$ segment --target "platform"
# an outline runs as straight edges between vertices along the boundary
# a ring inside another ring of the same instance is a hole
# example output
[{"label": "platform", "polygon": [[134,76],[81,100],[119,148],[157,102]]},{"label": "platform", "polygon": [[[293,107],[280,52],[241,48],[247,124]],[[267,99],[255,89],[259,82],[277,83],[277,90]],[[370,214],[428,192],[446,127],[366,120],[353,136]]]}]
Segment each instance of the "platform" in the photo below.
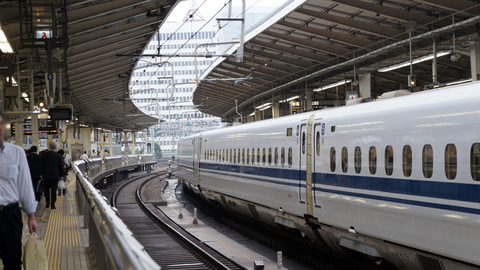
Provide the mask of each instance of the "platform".
[{"label": "platform", "polygon": [[[67,189],[67,195],[57,196],[56,210],[52,210],[49,208],[45,208],[45,197],[43,196],[37,208],[36,215],[38,227],[38,233],[45,242],[47,254],[49,270],[66,269],[93,269],[92,263],[89,259],[88,252],[88,229],[83,228],[83,216],[78,215],[78,208],[75,194],[76,190],[76,179],[71,171],[68,176]],[[27,240],[29,236],[27,224],[27,217],[24,213],[24,238],[23,242]]]}]

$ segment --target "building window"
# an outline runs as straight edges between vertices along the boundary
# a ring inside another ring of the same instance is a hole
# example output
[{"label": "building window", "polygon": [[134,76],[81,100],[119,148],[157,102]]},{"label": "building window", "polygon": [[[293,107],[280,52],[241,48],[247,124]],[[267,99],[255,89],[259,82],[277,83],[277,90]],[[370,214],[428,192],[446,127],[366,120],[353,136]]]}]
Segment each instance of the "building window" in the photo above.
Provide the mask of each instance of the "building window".
[{"label": "building window", "polygon": [[480,143],[476,143],[472,145],[471,150],[470,156],[471,168],[471,173],[472,179],[476,181],[480,181]]},{"label": "building window", "polygon": [[392,175],[393,173],[393,169],[394,163],[393,149],[390,145],[385,148],[385,171],[387,175]]},{"label": "building window", "polygon": [[331,172],[335,172],[336,166],[336,152],[334,147],[332,147],[330,151],[330,166]]},{"label": "building window", "polygon": [[359,174],[361,171],[361,149],[358,145],[355,149],[354,156],[354,168],[356,173]]},{"label": "building window", "polygon": [[431,178],[433,174],[433,150],[431,145],[426,145],[423,147],[422,162],[422,166],[423,174],[425,178]]},{"label": "building window", "polygon": [[268,163],[270,167],[272,163],[272,148],[269,148],[268,159]]},{"label": "building window", "polygon": [[453,144],[448,144],[445,149],[445,171],[447,179],[452,180],[456,178],[457,170],[457,153],[456,146]]},{"label": "building window", "polygon": [[318,130],[316,133],[316,155],[319,156],[320,154],[320,133]]},{"label": "building window", "polygon": [[408,177],[411,176],[412,172],[412,150],[410,146],[409,145],[405,145],[403,148],[402,161],[402,168],[404,176]]},{"label": "building window", "polygon": [[348,169],[348,151],[346,147],[343,147],[342,150],[342,171],[343,173],[347,173]]},{"label": "building window", "polygon": [[293,159],[293,152],[291,146],[288,150],[288,167],[290,168],[292,167]]},{"label": "building window", "polygon": [[285,163],[285,148],[282,147],[281,150],[281,166],[284,167]]}]

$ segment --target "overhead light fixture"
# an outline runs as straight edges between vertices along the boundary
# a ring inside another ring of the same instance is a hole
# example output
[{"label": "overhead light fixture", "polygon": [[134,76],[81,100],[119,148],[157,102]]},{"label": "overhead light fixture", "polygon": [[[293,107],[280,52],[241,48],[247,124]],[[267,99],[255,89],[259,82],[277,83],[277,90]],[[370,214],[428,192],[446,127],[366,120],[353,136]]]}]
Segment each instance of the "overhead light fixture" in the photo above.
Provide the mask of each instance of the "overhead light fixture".
[{"label": "overhead light fixture", "polygon": [[43,113],[44,112],[48,112],[49,111],[45,108],[42,108]]},{"label": "overhead light fixture", "polygon": [[297,95],[295,96],[293,96],[286,99],[280,100],[279,103],[282,103],[291,101],[299,98],[299,96]]},{"label": "overhead light fixture", "polygon": [[258,110],[263,111],[272,107],[272,105],[268,105],[265,107],[263,107]]},{"label": "overhead light fixture", "polygon": [[255,109],[257,109],[261,110],[263,108],[268,106],[272,104],[273,103],[265,103],[259,106],[255,107]]},{"label": "overhead light fixture", "polygon": [[[410,65],[410,61],[406,61],[397,64],[382,68],[378,69],[378,72],[386,72],[394,70],[405,67]],[[427,55],[413,59],[412,61],[412,65],[431,60],[435,57],[433,53],[428,55]],[[451,54],[451,50],[444,50],[446,51],[441,51],[437,52],[436,57],[440,57],[445,56]]]},{"label": "overhead light fixture", "polygon": [[342,85],[352,82],[351,78],[346,80],[342,80],[331,84],[314,89],[312,90],[315,92],[321,91],[336,87]]},{"label": "overhead light fixture", "polygon": [[255,114],[255,112],[253,112],[248,115],[249,116],[254,116]]},{"label": "overhead light fixture", "polygon": [[10,44],[7,39],[5,34],[0,25],[0,50],[4,53],[13,53],[13,50]]},{"label": "overhead light fixture", "polygon": [[23,91],[22,96],[23,98],[27,98],[28,96],[28,94],[24,92]]},{"label": "overhead light fixture", "polygon": [[39,105],[40,107],[44,107],[45,105],[46,104],[42,101],[38,103],[40,104]]}]

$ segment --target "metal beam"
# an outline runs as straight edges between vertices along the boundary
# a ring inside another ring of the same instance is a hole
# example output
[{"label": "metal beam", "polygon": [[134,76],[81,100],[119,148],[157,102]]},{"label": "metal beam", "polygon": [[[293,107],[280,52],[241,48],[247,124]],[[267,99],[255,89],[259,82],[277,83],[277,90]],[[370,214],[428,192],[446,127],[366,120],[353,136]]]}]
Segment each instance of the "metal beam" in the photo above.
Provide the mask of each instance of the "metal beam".
[{"label": "metal beam", "polygon": [[297,44],[313,49],[323,52],[327,54],[334,55],[338,57],[346,58],[345,55],[350,54],[352,51],[348,49],[341,47],[324,43],[323,42],[315,41],[283,34],[271,31],[265,31],[261,34],[263,34],[274,37],[280,39],[292,42],[293,44]]},{"label": "metal beam", "polygon": [[449,0],[415,0],[415,2],[417,2],[436,7],[456,12],[467,10],[464,12],[471,14],[476,14],[477,12],[478,7],[476,8],[472,8],[472,7],[477,5],[477,3],[472,1],[462,0],[453,0],[455,1]]},{"label": "metal beam", "polygon": [[330,23],[335,23],[347,26],[367,32],[376,36],[389,37],[393,36],[397,34],[397,30],[393,28],[386,27],[371,23],[363,21],[351,19],[344,17],[342,17],[321,12],[303,8],[299,8],[294,11],[326,21]]},{"label": "metal beam", "polygon": [[437,18],[432,18],[425,14],[419,14],[409,11],[407,11],[390,6],[385,6],[372,3],[364,1],[352,0],[332,0],[335,2],[365,10],[373,12],[377,14],[377,16],[382,15],[393,19],[400,20],[405,22],[414,21],[422,25],[430,23]]},{"label": "metal beam", "polygon": [[333,40],[350,46],[359,47],[368,47],[375,42],[368,39],[356,37],[351,35],[344,34],[326,30],[315,27],[308,26],[295,23],[286,21],[279,21],[278,24],[298,30],[324,37]]},{"label": "metal beam", "polygon": [[298,55],[307,58],[312,61],[319,62],[325,62],[333,59],[335,58],[330,58],[326,57],[323,53],[319,54],[312,52],[291,47],[288,46],[278,45],[278,43],[272,43],[261,41],[258,39],[253,39],[247,43],[252,44],[271,49],[281,52],[287,52],[292,55]]},{"label": "metal beam", "polygon": [[74,62],[74,61],[79,59],[80,58],[86,58],[93,57],[105,54],[108,53],[113,54],[117,53],[115,51],[119,49],[125,49],[131,47],[138,47],[142,49],[144,48],[141,45],[147,42],[147,40],[143,39],[143,41],[141,37],[138,37],[128,41],[119,43],[111,44],[104,45],[98,48],[75,54],[72,54],[69,58],[70,61]]}]

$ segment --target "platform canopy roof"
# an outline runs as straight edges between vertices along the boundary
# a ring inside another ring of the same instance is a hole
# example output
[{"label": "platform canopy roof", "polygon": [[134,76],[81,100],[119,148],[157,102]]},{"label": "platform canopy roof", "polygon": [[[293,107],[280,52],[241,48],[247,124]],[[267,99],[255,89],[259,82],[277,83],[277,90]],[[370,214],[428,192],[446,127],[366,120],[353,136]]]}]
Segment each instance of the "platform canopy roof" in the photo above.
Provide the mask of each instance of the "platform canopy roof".
[{"label": "platform canopy roof", "polygon": [[[122,129],[142,129],[155,123],[157,119],[143,114],[128,97],[128,92],[127,88],[131,72],[136,62],[132,57],[118,57],[117,54],[141,54],[144,48],[155,32],[162,24],[164,20],[178,0],[146,0],[142,1],[134,0],[69,0],[67,5],[68,25],[68,45],[66,66],[62,66],[66,72],[64,85],[70,90],[71,98],[77,116],[89,121]],[[20,51],[20,26],[18,1],[6,1],[0,3],[0,22],[1,26],[16,52]],[[37,49],[39,60],[45,66],[45,50]],[[51,0],[35,0],[31,3],[37,6],[44,4],[48,6]],[[108,101],[104,99],[117,99]]]},{"label": "platform canopy roof", "polygon": [[[439,80],[450,81],[470,76],[468,50],[469,41],[473,38],[477,40],[475,25],[480,22],[480,7],[477,1],[469,0],[381,0],[290,0],[272,15],[265,19],[264,23],[246,35],[245,52],[242,63],[235,62],[236,47],[232,47],[229,52],[232,56],[218,60],[206,71],[194,93],[194,103],[204,112],[228,119],[236,116],[235,99],[239,103],[238,110],[251,114],[255,105],[279,97],[296,89],[305,88],[312,89],[347,78],[353,79],[354,65],[356,74],[368,72],[373,73],[375,78],[375,87],[372,86],[372,95],[381,94],[382,89],[397,90],[399,85],[407,83],[408,71],[399,69],[390,73],[377,73],[379,68],[389,66],[409,59],[409,32],[411,32],[414,57],[431,54],[433,41],[436,40],[437,50],[455,51],[468,55],[453,63],[448,57],[439,58]],[[432,82],[431,62],[414,67],[419,85],[426,85]],[[254,67],[254,80],[230,80],[234,78],[247,78]],[[455,34],[456,46],[454,50],[453,39]],[[327,97],[336,93],[327,91]]]}]

